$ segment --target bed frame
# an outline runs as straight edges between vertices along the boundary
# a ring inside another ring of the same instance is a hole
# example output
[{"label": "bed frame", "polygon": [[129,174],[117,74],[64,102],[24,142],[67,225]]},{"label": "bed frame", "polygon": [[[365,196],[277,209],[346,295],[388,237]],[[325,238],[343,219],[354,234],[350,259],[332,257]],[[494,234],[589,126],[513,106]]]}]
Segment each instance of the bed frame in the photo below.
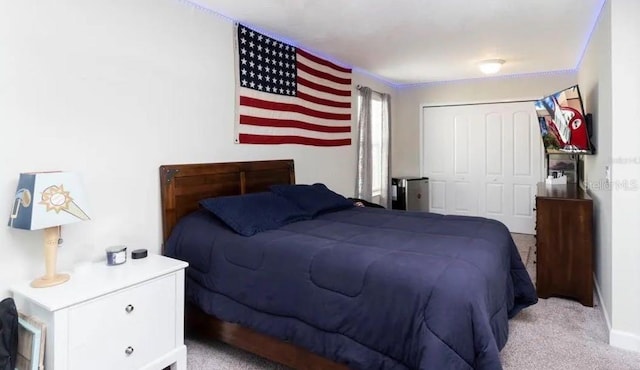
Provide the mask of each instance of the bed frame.
[{"label": "bed frame", "polygon": [[[197,209],[201,199],[219,196],[236,195],[267,190],[271,184],[295,184],[294,160],[271,160],[269,161],[235,162],[199,164],[164,165],[160,167],[160,175],[162,210],[163,240],[165,243],[177,221],[183,216]],[[185,306],[185,328],[189,335],[219,340],[232,346],[237,347],[274,361],[296,369],[348,370],[345,365],[339,364],[294,345],[260,333],[233,323],[223,321],[204,312],[195,306],[188,303]]]}]

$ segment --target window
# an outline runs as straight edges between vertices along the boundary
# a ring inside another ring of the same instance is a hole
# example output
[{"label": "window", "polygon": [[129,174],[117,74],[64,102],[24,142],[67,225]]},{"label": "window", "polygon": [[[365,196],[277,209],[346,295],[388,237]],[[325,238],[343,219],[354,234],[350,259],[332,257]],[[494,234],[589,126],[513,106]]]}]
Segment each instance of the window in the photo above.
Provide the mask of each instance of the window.
[{"label": "window", "polygon": [[371,139],[372,179],[372,194],[375,198],[381,195],[383,157],[382,159],[382,142],[383,138],[382,123],[382,102],[380,93],[372,93],[371,130]]}]

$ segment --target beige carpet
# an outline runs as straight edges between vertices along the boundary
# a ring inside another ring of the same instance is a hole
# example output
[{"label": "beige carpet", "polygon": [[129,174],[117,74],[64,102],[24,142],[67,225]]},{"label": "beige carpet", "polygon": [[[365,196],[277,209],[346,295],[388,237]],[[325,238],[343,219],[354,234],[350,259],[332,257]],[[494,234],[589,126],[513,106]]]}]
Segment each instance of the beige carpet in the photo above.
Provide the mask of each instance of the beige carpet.
[{"label": "beige carpet", "polygon": [[[509,322],[510,336],[505,347],[501,352],[501,359],[505,370],[565,370],[569,369],[592,370],[611,370],[640,369],[640,353],[626,351],[612,347],[607,344],[607,330],[604,318],[598,307],[590,308],[570,300],[551,298],[541,300],[535,305],[524,310]],[[287,368],[221,343],[187,339],[188,370],[265,370],[283,370]],[[535,282],[535,241],[532,235],[512,234],[516,244],[529,273]]]},{"label": "beige carpet", "polygon": [[[586,307],[575,301],[557,298],[540,299],[537,304],[522,311],[509,322],[509,340],[501,352],[501,358],[504,369],[522,370],[557,369],[578,369],[609,370],[640,369],[640,353],[626,351],[609,346],[606,323],[596,296],[594,298],[594,308]],[[512,234],[522,258],[533,281],[535,282],[535,239],[532,235]]]}]

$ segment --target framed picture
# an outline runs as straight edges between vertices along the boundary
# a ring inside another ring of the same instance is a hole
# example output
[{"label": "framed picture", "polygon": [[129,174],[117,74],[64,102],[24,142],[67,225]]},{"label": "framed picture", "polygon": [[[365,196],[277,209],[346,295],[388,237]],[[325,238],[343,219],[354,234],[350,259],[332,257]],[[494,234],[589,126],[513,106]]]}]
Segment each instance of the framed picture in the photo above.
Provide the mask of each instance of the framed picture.
[{"label": "framed picture", "polygon": [[567,183],[575,183],[578,181],[577,170],[578,172],[577,163],[577,156],[573,155],[559,154],[547,154],[547,176],[557,177],[563,174],[567,177]]},{"label": "framed picture", "polygon": [[19,322],[18,335],[18,353],[16,363],[17,370],[44,370],[45,332],[45,325],[34,318],[19,312],[18,324]]}]

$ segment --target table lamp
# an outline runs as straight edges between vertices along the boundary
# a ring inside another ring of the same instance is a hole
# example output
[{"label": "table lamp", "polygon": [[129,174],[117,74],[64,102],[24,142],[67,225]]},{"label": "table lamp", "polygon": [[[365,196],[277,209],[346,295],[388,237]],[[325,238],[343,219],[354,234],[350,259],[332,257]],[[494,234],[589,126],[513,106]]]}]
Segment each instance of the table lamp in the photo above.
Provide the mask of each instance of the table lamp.
[{"label": "table lamp", "polygon": [[35,173],[21,173],[19,179],[8,225],[13,228],[28,230],[35,230],[44,229],[45,275],[32,281],[31,286],[37,288],[48,287],[64,283],[71,277],[67,274],[60,274],[56,272],[57,249],[61,241],[60,236],[61,225],[82,221],[89,220],[85,195],[78,175],[71,172],[37,172]]}]

